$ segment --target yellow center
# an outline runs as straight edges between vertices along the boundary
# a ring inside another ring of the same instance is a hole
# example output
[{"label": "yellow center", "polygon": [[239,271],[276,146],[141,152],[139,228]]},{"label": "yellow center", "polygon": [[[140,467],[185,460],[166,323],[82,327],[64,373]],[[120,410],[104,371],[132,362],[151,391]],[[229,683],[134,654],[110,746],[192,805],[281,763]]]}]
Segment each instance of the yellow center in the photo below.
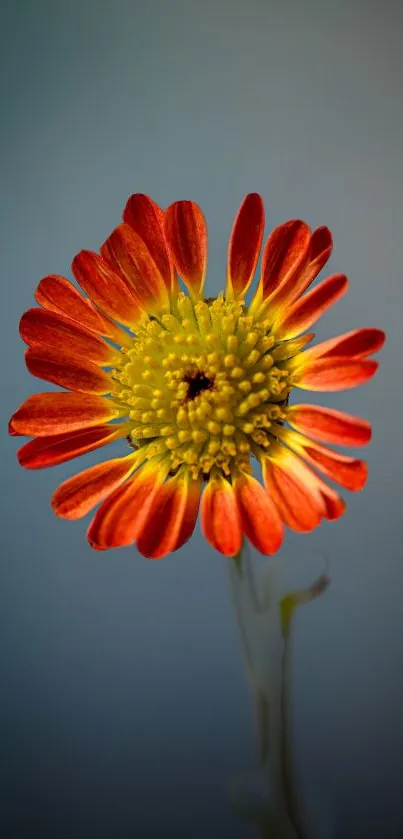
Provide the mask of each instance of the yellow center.
[{"label": "yellow center", "polygon": [[173,302],[173,313],[149,318],[138,330],[130,348],[121,350],[120,363],[113,372],[113,378],[120,383],[118,396],[127,406],[129,417],[133,424],[129,441],[136,447],[148,444],[147,457],[169,453],[171,472],[185,464],[194,478],[201,474],[206,477],[217,467],[228,477],[241,469],[251,471],[250,457],[268,450],[271,437],[269,430],[273,422],[285,416],[282,409],[290,391],[289,372],[275,365],[271,350],[276,342],[267,321],[255,322],[242,301],[228,302],[221,297],[204,301],[193,301],[180,291]]}]

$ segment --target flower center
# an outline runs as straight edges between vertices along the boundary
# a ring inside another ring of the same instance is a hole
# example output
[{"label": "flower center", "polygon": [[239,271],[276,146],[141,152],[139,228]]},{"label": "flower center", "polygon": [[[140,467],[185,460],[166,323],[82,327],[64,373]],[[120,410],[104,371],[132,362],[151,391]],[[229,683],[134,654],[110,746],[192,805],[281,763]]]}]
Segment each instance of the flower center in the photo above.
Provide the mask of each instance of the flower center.
[{"label": "flower center", "polygon": [[185,375],[184,380],[189,385],[186,399],[191,402],[200,393],[206,390],[209,390],[213,388],[214,384],[213,380],[209,378],[201,371],[198,371],[194,374]]},{"label": "flower center", "polygon": [[228,302],[221,297],[212,300],[195,302],[180,292],[172,303],[173,313],[147,320],[138,330],[129,349],[122,348],[120,363],[111,375],[119,384],[117,396],[122,402],[133,425],[129,438],[134,446],[148,445],[147,457],[166,454],[170,460],[170,470],[174,471],[185,465],[195,478],[201,473],[206,477],[215,468],[228,477],[240,469],[251,471],[250,457],[267,451],[273,439],[270,429],[275,421],[285,417],[282,408],[290,392],[289,373],[277,366],[270,351],[276,342],[266,321],[255,322],[241,301]]}]

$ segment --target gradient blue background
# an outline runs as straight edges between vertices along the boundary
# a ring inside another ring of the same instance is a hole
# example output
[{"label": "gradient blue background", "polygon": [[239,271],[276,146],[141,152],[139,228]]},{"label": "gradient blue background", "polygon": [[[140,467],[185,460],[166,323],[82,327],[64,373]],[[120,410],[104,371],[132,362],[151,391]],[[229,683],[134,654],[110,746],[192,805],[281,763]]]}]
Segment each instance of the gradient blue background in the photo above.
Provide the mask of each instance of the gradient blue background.
[{"label": "gradient blue background", "polygon": [[[390,839],[403,835],[401,794],[403,769],[402,589],[402,286],[403,124],[401,96],[403,78],[402,7],[398,2],[305,2],[250,0],[67,2],[16,0],[2,10],[2,205],[1,210],[2,254],[1,311],[3,431],[10,412],[42,385],[26,373],[17,327],[21,312],[32,305],[34,285],[47,273],[69,274],[70,260],[83,246],[96,249],[117,222],[129,193],[143,190],[164,206],[181,197],[199,201],[209,222],[209,291],[215,293],[223,284],[228,233],[239,203],[246,192],[258,190],[265,198],[268,228],[296,215],[333,229],[336,245],[330,268],[350,274],[352,290],[318,324],[319,339],[363,325],[381,325],[389,334],[378,378],[355,392],[325,397],[327,403],[372,419],[375,436],[367,452],[371,480],[362,494],[349,496],[346,517],[307,536],[288,535],[282,552],[301,564],[319,549],[329,556],[332,584],[326,595],[299,614],[295,626],[294,701],[297,770],[317,839]],[[250,700],[229,596],[226,562],[203,543],[199,532],[177,555],[161,563],[147,563],[133,549],[95,555],[85,543],[86,520],[73,524],[54,519],[48,497],[59,482],[77,470],[78,462],[42,472],[24,473],[15,462],[16,441],[1,438],[2,487],[1,564],[1,835],[6,839],[128,839],[165,836],[236,839],[252,835],[228,808],[227,791],[231,778],[251,767],[255,759]],[[97,455],[82,459],[83,468],[98,459]]]}]

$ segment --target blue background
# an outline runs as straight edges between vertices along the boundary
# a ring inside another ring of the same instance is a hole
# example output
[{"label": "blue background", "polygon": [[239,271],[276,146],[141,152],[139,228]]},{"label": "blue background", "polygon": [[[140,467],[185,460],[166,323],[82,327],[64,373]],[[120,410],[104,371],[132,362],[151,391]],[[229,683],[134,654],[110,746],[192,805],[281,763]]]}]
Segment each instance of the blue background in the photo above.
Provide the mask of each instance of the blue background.
[{"label": "blue background", "polygon": [[[400,3],[249,0],[68,2],[16,0],[2,10],[1,230],[2,234],[1,330],[3,430],[10,413],[42,385],[26,373],[17,320],[33,302],[34,286],[47,273],[69,274],[70,259],[83,247],[96,249],[119,220],[126,198],[134,191],[146,192],[164,206],[181,197],[201,204],[209,222],[209,294],[223,286],[228,235],[238,205],[248,191],[259,191],[265,199],[268,229],[291,217],[303,217],[313,226],[328,224],[336,240],[330,270],[348,273],[351,291],[321,320],[316,333],[320,339],[364,325],[380,326],[389,332],[377,379],[356,391],[324,397],[326,403],[371,419],[374,438],[366,453],[371,477],[363,493],[349,496],[345,518],[308,536],[288,535],[281,553],[302,564],[319,551],[329,558],[332,584],[326,595],[300,612],[295,623],[293,695],[296,767],[318,839],[402,836],[401,783],[403,771],[402,586],[402,287],[403,123],[401,96],[403,78],[402,9]],[[163,836],[239,839],[253,834],[229,809],[227,790],[232,778],[248,770],[255,760],[250,696],[228,590],[226,561],[203,542],[199,531],[177,555],[159,563],[145,562],[133,548],[99,555],[85,544],[86,520],[73,524],[55,519],[48,503],[54,487],[78,468],[78,462],[42,472],[25,473],[15,461],[16,442],[1,435],[2,491],[1,522],[1,835],[8,839],[122,839]],[[82,468],[99,459],[97,454],[81,459]]]}]

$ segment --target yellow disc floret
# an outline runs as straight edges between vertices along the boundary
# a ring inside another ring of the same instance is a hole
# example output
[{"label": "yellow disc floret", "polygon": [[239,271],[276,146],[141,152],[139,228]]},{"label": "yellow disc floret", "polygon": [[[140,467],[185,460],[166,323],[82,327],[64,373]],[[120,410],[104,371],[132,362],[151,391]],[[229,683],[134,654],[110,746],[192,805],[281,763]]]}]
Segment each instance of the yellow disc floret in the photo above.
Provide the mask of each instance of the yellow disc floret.
[{"label": "yellow disc floret", "polygon": [[194,478],[201,474],[205,477],[218,468],[228,478],[240,469],[251,471],[250,456],[269,450],[271,437],[269,431],[273,422],[283,417],[282,405],[287,399],[290,390],[289,373],[275,364],[271,350],[276,342],[267,322],[253,320],[242,300],[228,302],[221,296],[215,299],[193,301],[180,291],[173,303],[171,314],[164,314],[159,318],[150,317],[137,331],[130,348],[121,350],[120,364],[113,372],[113,377],[120,385],[118,397],[126,404],[129,417],[133,424],[129,440],[134,447],[148,445],[147,456],[168,454],[172,473],[185,464]]}]

